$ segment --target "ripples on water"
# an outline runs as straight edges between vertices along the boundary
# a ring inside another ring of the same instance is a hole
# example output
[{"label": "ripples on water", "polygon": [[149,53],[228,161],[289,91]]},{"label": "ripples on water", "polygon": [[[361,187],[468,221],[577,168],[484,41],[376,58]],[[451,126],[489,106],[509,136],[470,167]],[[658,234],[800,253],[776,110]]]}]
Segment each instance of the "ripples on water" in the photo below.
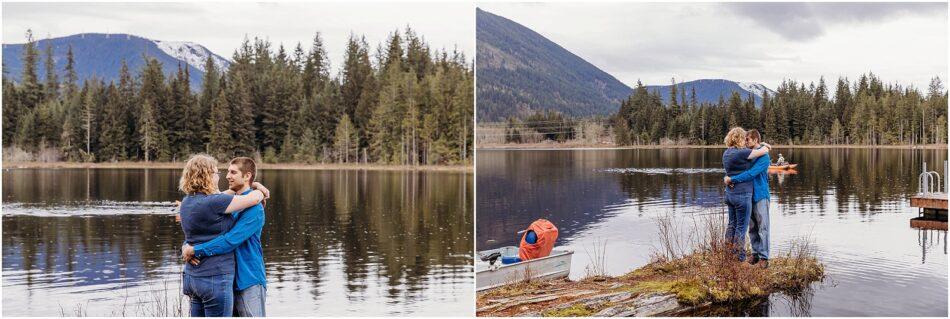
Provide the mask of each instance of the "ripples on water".
[{"label": "ripples on water", "polygon": [[118,215],[139,215],[143,214],[156,215],[175,215],[177,206],[175,202],[121,202],[105,200],[96,200],[98,201],[64,203],[59,205],[51,205],[43,203],[11,203],[3,205],[3,216],[64,217],[101,216]]},{"label": "ripples on water", "polygon": [[[472,175],[459,173],[290,171],[262,171],[259,178],[273,193],[265,209],[267,218],[262,240],[268,277],[267,314],[281,316],[426,315],[471,314],[473,296],[472,256]],[[5,316],[114,315],[174,315],[156,310],[158,300],[174,309],[180,296],[181,263],[177,257],[183,236],[173,216],[178,170],[78,170],[10,170],[3,173],[3,311]]]},{"label": "ripples on water", "polygon": [[684,174],[723,174],[726,170],[719,168],[608,168],[604,169],[595,170],[595,172],[629,174],[663,175]]},{"label": "ripples on water", "polygon": [[[947,158],[946,150],[780,149],[787,160],[800,164],[797,171],[769,175],[772,200],[770,204],[771,254],[775,256],[786,252],[789,241],[808,235],[816,245],[829,277],[824,282],[813,284],[811,291],[801,296],[773,295],[766,301],[729,308],[708,309],[700,315],[738,316],[749,315],[794,316],[947,316],[948,269],[946,231],[910,229],[909,219],[917,216],[917,210],[909,206],[908,197],[917,192],[916,185],[921,163],[927,161],[930,167],[940,167]],[[558,226],[560,233],[558,244],[575,249],[571,273],[573,279],[583,277],[592,260],[589,254],[606,241],[607,273],[619,275],[648,263],[657,245],[657,218],[671,216],[681,223],[688,223],[699,215],[724,215],[721,150],[690,150],[478,151],[477,250],[518,244],[517,232],[537,218],[547,218]]]}]

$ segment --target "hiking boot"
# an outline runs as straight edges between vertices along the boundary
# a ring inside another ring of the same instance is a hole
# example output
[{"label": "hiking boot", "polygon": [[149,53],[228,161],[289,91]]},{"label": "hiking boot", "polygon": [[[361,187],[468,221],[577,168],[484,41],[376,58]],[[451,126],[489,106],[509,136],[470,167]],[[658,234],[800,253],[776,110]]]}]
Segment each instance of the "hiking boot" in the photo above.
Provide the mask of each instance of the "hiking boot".
[{"label": "hiking boot", "polygon": [[760,259],[758,255],[753,255],[751,259],[748,260],[748,263],[751,265],[756,265],[758,262],[759,264]]},{"label": "hiking boot", "polygon": [[[761,259],[761,261],[759,264],[759,266],[763,269],[768,269],[769,265],[769,261],[766,259]],[[758,259],[757,257],[756,259]]]}]

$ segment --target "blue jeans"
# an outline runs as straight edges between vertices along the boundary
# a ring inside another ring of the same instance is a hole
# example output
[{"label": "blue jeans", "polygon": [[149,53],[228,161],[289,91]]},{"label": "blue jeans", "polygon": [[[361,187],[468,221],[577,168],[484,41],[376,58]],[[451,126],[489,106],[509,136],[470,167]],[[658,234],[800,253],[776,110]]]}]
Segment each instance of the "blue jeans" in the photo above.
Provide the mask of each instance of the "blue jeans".
[{"label": "blue jeans", "polygon": [[258,285],[254,285],[243,290],[239,290],[235,291],[235,307],[234,312],[239,317],[265,317],[266,288],[259,284]]},{"label": "blue jeans", "polygon": [[728,210],[728,223],[726,231],[726,238],[732,245],[733,253],[737,256],[739,261],[745,261],[745,237],[749,226],[749,222],[752,209],[752,193],[731,193],[727,191],[725,197]]},{"label": "blue jeans", "polygon": [[183,278],[183,293],[190,297],[190,316],[195,317],[231,317],[233,313],[234,303],[234,274],[226,274],[207,276],[192,276],[184,273]]},{"label": "blue jeans", "polygon": [[758,255],[761,259],[769,259],[769,199],[762,199],[754,203],[751,216],[751,221],[749,227],[749,236],[753,252]]}]

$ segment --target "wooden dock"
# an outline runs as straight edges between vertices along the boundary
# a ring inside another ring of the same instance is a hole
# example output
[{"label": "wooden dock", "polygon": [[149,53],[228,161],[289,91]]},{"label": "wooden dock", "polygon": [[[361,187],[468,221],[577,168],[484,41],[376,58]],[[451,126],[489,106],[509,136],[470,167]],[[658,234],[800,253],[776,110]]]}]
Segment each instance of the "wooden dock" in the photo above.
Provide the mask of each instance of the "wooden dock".
[{"label": "wooden dock", "polygon": [[912,207],[916,207],[920,209],[919,216],[910,220],[910,225],[912,228],[925,229],[948,230],[948,193],[929,193],[912,196],[910,200]]}]

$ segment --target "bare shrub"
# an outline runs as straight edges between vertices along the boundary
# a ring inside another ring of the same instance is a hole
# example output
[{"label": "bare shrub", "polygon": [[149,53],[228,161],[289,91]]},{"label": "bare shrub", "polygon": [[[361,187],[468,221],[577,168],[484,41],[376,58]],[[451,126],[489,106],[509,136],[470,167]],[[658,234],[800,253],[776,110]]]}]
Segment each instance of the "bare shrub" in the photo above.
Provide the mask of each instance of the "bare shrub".
[{"label": "bare shrub", "polygon": [[37,154],[35,160],[41,162],[46,162],[48,163],[53,162],[57,162],[62,161],[63,157],[62,153],[59,149],[51,147],[47,147],[41,149]]},{"label": "bare shrub", "polygon": [[593,278],[604,277],[607,275],[606,266],[606,252],[607,240],[602,240],[596,239],[593,244],[592,250],[588,250],[586,246],[584,248],[589,260],[589,262],[585,269],[587,278]]},{"label": "bare shrub", "polygon": [[[144,296],[132,299],[127,289],[122,297],[122,303],[116,309],[112,309],[109,315],[123,317],[131,316],[140,317],[181,317],[186,316],[188,310],[185,305],[189,303],[187,297],[181,293],[181,281],[179,278],[177,287],[174,287],[169,280],[163,280],[159,289],[151,290],[147,292]],[[84,303],[77,303],[69,314],[60,304],[60,315],[64,317],[85,317],[89,316],[89,309],[88,300]]]},{"label": "bare shrub", "polygon": [[792,240],[784,257],[770,259],[770,267],[766,269],[739,261],[730,241],[724,237],[727,224],[724,213],[693,215],[688,221],[678,222],[669,214],[657,219],[659,243],[654,249],[653,262],[629,274],[625,278],[639,283],[641,288],[649,290],[660,290],[676,293],[680,300],[689,304],[702,301],[723,302],[766,296],[772,291],[795,292],[807,288],[810,283],[823,278],[823,268],[816,258],[817,254],[814,244],[807,236]]},{"label": "bare shrub", "polygon": [[34,159],[34,155],[22,149],[15,145],[3,148],[3,161],[8,162],[32,162]]}]

